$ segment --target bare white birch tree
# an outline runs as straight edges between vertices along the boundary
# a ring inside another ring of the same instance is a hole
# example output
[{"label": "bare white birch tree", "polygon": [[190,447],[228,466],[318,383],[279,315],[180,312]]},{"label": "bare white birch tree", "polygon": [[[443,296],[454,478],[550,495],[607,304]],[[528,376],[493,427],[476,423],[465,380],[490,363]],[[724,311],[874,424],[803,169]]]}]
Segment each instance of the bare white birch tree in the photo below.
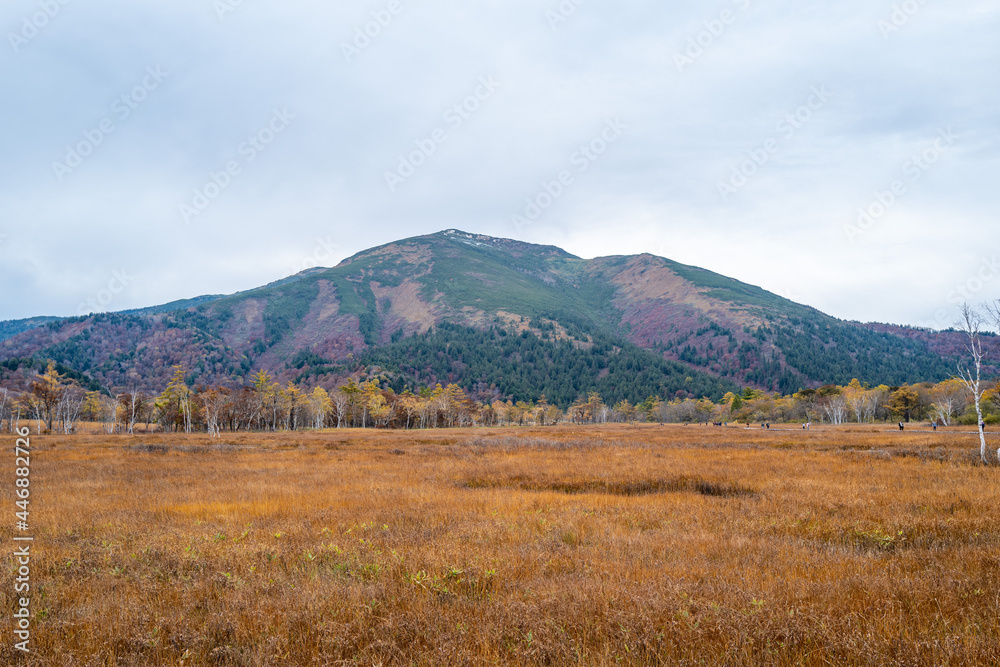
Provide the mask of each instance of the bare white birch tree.
[{"label": "bare white birch tree", "polygon": [[885,389],[881,388],[876,388],[868,391],[868,402],[866,406],[865,421],[869,423],[875,423],[878,416],[879,411],[883,406],[887,399],[887,393]]},{"label": "bare white birch tree", "polygon": [[823,409],[831,424],[836,425],[842,425],[848,414],[848,403],[842,395],[831,396],[824,404]]},{"label": "bare white birch tree", "polygon": [[966,347],[972,357],[972,366],[969,367],[958,361],[959,378],[967,390],[973,397],[977,418],[977,427],[980,438],[981,447],[980,452],[982,463],[988,464],[986,441],[983,428],[982,405],[982,397],[985,392],[981,378],[983,355],[981,336],[981,331],[983,323],[981,314],[966,303],[962,308],[962,320],[960,324],[962,331],[968,336]]},{"label": "bare white birch tree", "polygon": [[602,403],[598,409],[597,419],[599,420],[599,423],[605,423],[607,422],[612,411],[610,407]]},{"label": "bare white birch tree", "polygon": [[62,427],[64,433],[68,435],[75,432],[86,400],[86,392],[81,388],[77,386],[71,386],[62,392],[56,409],[57,421]]},{"label": "bare white birch tree", "polygon": [[349,407],[350,399],[348,395],[338,389],[331,394],[332,406],[332,411],[337,420],[337,428],[340,429],[347,415]]},{"label": "bare white birch tree", "polygon": [[130,435],[134,433],[135,426],[139,420],[146,398],[137,388],[133,387],[130,391],[119,395],[118,399],[124,409],[124,413],[123,417],[125,430]]},{"label": "bare white birch tree", "polygon": [[108,434],[114,434],[118,429],[118,409],[119,405],[117,397],[101,394],[99,398],[99,412],[98,416],[101,423],[103,431]]},{"label": "bare white birch tree", "polygon": [[221,428],[220,419],[227,405],[229,398],[223,391],[217,389],[213,389],[202,393],[199,397],[205,410],[206,427],[208,434],[212,437],[220,437],[221,433]]},{"label": "bare white birch tree", "polygon": [[9,429],[13,430],[13,425],[10,413],[10,403],[7,389],[0,389],[0,430],[2,430],[4,422],[8,422]]},{"label": "bare white birch tree", "polygon": [[40,435],[44,419],[44,407],[41,402],[31,393],[22,394],[22,399],[25,403],[24,406],[28,414],[33,416],[33,420],[36,426],[36,434]]}]

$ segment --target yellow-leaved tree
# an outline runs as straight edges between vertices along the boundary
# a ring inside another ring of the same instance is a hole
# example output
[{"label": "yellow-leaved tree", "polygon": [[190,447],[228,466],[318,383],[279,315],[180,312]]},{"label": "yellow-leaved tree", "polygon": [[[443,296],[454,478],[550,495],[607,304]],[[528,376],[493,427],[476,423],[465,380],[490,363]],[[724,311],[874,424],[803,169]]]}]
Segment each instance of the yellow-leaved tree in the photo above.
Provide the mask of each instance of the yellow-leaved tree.
[{"label": "yellow-leaved tree", "polygon": [[54,363],[50,362],[45,373],[41,375],[30,385],[29,392],[36,402],[37,409],[41,414],[47,430],[52,430],[56,413],[56,409],[65,388],[62,383],[63,377],[56,371]]}]

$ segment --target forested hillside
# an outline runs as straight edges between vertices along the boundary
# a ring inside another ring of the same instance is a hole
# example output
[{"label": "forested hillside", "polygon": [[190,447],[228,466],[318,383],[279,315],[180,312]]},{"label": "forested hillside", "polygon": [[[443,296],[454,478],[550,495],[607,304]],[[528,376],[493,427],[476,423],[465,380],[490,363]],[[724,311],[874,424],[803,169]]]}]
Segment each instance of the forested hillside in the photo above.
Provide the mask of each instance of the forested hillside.
[{"label": "forested hillside", "polygon": [[588,337],[587,342],[557,337],[553,324],[541,325],[541,337],[525,329],[519,333],[498,327],[481,330],[444,323],[433,331],[413,336],[368,352],[356,358],[360,367],[383,371],[395,391],[455,383],[461,386],[476,400],[512,399],[516,401],[537,401],[544,396],[551,403],[564,409],[581,396],[596,390],[610,404],[625,400],[637,402],[651,396],[666,396],[672,398],[708,397],[718,401],[727,392],[737,389],[734,384],[692,369],[630,343],[599,334]]}]

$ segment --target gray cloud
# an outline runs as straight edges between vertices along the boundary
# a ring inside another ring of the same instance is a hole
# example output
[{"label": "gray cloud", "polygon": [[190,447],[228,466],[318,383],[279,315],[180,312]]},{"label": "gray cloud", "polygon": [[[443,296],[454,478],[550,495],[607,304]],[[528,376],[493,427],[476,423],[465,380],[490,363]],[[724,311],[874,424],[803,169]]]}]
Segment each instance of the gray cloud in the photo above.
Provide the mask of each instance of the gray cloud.
[{"label": "gray cloud", "polygon": [[[106,289],[116,270],[135,275],[107,307],[117,309],[258,286],[319,257],[331,264],[367,246],[451,227],[560,245],[579,255],[654,252],[754,283],[844,318],[943,326],[950,324],[955,288],[968,282],[997,245],[995,176],[998,159],[997,7],[992,1],[784,3],[753,0],[612,5],[590,0],[556,23],[557,0],[456,3],[397,0],[338,5],[300,0],[274,5],[245,0],[219,16],[214,1],[66,3],[28,40],[24,25],[53,3],[17,0],[0,9],[0,83],[9,101],[0,112],[0,287],[5,293],[0,318],[76,313],[79,304]],[[446,136],[393,193],[384,176],[437,130]],[[573,157],[615,117],[629,127],[582,172]],[[511,222],[564,170],[573,170],[573,180],[530,225]],[[847,230],[897,180],[906,190],[858,235]],[[52,167],[95,136],[104,120],[114,126],[70,174]],[[958,138],[916,177],[912,165],[948,127]],[[483,76],[501,84],[456,123],[448,111],[475,94]],[[295,116],[262,150],[245,150],[251,137],[263,138],[276,108]],[[226,184],[188,224],[179,208],[221,180]],[[1000,297],[1000,277],[975,291],[975,300]],[[149,89],[148,67],[167,73]],[[830,97],[808,108],[817,87]],[[740,184],[724,198],[719,183]],[[219,177],[235,161],[239,174]]]}]

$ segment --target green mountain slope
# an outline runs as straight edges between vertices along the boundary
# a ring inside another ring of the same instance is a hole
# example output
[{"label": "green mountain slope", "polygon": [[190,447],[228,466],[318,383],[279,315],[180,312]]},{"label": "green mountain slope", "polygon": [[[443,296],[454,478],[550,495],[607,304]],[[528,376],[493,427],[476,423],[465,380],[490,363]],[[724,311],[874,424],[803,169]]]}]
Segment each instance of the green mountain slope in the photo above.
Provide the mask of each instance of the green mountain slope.
[{"label": "green mountain slope", "polygon": [[556,338],[555,325],[542,323],[540,336],[525,328],[521,333],[499,325],[483,330],[446,324],[424,334],[419,334],[373,350],[359,357],[356,362],[365,367],[387,371],[391,386],[398,391],[454,382],[460,384],[477,397],[535,401],[544,396],[552,403],[564,408],[582,395],[595,391],[612,404],[622,400],[637,402],[649,396],[670,397],[710,397],[719,401],[725,392],[739,390],[735,384],[689,368],[634,345],[606,335],[596,334],[584,342],[574,338]]}]

